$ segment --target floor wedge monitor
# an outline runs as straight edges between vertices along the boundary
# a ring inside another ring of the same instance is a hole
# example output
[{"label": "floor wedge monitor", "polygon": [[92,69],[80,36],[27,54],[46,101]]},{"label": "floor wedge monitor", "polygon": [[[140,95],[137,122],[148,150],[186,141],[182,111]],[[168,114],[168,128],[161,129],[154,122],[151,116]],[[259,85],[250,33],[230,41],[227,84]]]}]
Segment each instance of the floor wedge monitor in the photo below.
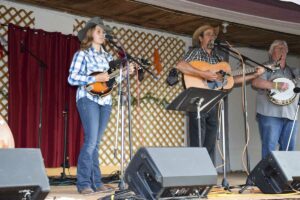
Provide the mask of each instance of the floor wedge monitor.
[{"label": "floor wedge monitor", "polygon": [[40,149],[0,149],[0,156],[1,160],[0,165],[0,200],[20,200],[22,199],[41,200],[45,199],[48,194],[50,190],[49,182],[46,174],[43,159],[41,154]]},{"label": "floor wedge monitor", "polygon": [[217,184],[217,173],[206,149],[207,148],[177,147],[154,147],[150,148],[141,148],[138,150],[129,164],[125,172],[125,181],[128,185],[130,189],[134,191],[137,195],[141,195],[144,198],[150,200],[165,198],[178,198],[187,196],[204,197],[208,193],[212,186]]},{"label": "floor wedge monitor", "polygon": [[263,193],[274,194],[289,192],[300,189],[300,151],[273,151],[264,159],[262,159],[252,171],[249,176],[248,179],[258,187]]}]

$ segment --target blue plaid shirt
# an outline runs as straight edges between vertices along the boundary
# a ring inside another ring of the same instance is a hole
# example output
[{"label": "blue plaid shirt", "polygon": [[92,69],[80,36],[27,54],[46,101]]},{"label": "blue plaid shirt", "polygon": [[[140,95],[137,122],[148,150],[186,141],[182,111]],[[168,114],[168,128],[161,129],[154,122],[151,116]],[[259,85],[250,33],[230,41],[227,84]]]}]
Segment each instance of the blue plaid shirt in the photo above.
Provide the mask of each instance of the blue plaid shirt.
[{"label": "blue plaid shirt", "polygon": [[224,59],[220,56],[219,56],[215,50],[213,50],[211,55],[210,55],[202,48],[190,48],[186,54],[185,54],[183,58],[186,62],[197,61],[204,61],[211,64],[215,64],[220,62]]},{"label": "blue plaid shirt", "polygon": [[112,55],[104,51],[102,47],[98,53],[92,46],[86,50],[80,50],[75,53],[69,70],[69,75],[68,80],[69,84],[75,86],[79,86],[77,90],[76,97],[76,102],[81,98],[86,97],[91,100],[101,105],[107,105],[105,104],[112,105],[112,98],[110,94],[104,97],[100,97],[97,95],[92,95],[87,92],[84,86],[91,83],[96,82],[95,77],[90,75],[94,72],[107,72],[109,68],[109,62],[113,60]]}]

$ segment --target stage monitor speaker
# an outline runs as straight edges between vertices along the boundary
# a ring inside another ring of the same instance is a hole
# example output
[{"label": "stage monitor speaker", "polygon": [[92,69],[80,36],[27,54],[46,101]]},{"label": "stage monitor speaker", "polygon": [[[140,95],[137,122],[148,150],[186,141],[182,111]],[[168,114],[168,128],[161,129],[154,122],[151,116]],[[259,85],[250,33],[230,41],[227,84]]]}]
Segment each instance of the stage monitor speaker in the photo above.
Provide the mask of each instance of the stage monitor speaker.
[{"label": "stage monitor speaker", "polygon": [[253,183],[264,193],[272,194],[290,192],[294,189],[299,191],[300,185],[300,151],[272,151],[266,158],[261,160],[254,169],[253,169],[248,178]]},{"label": "stage monitor speaker", "polygon": [[41,200],[45,199],[48,194],[50,190],[49,182],[46,173],[40,149],[23,149],[0,149],[0,156],[1,160],[0,165],[0,200],[25,200],[29,199],[34,200]]},{"label": "stage monitor speaker", "polygon": [[217,184],[217,172],[210,158],[206,148],[176,147],[154,147],[150,148],[140,148],[135,155],[129,164],[125,172],[125,180],[131,190],[137,194],[143,196],[146,200],[151,200],[163,198],[178,198],[187,196],[204,197],[208,193],[212,186]]}]

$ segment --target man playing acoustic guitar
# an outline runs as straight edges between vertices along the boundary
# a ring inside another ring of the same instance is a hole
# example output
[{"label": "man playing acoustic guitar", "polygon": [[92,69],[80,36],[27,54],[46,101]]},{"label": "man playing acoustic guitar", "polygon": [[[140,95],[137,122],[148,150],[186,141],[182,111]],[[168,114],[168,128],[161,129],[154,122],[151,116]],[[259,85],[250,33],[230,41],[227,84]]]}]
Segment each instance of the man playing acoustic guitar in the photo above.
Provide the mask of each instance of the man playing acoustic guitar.
[{"label": "man playing acoustic guitar", "polygon": [[[215,40],[219,32],[219,27],[213,27],[210,25],[203,25],[198,28],[194,33],[192,39],[193,47],[187,52],[182,61],[177,64],[176,68],[180,71],[185,75],[191,76],[194,78],[204,80],[205,86],[207,86],[203,88],[211,89],[224,88],[221,86],[223,83],[223,75],[214,70],[210,70],[210,67],[219,63],[222,62],[223,58],[217,54],[217,53],[214,49],[213,41]],[[214,163],[215,146],[218,126],[217,107],[215,107],[207,113],[201,115],[201,132],[202,144],[199,144],[198,126],[197,119],[197,112],[192,112],[188,113],[189,117],[189,136],[190,142],[189,146],[196,147],[202,146],[207,148],[209,155]],[[263,68],[259,68],[254,74],[247,75],[245,79],[248,80],[255,78],[264,72]],[[235,83],[241,83],[243,80],[242,76],[234,77],[231,85]],[[200,61],[203,66],[202,70],[192,64],[196,61]],[[196,87],[202,87],[200,86],[193,86]]]},{"label": "man playing acoustic guitar", "polygon": [[286,59],[288,51],[288,47],[286,42],[281,40],[276,40],[270,45],[269,52],[269,60],[266,64],[277,62],[281,68],[273,72],[267,72],[267,71],[257,78],[252,81],[252,86],[258,89],[256,101],[256,110],[257,114],[256,117],[259,127],[262,145],[262,157],[264,158],[272,151],[276,150],[277,145],[279,144],[279,150],[286,150],[289,142],[288,150],[295,150],[295,139],[297,131],[297,121],[296,123],[289,143],[290,134],[292,127],[294,118],[296,111],[299,96],[294,93],[293,90],[295,86],[292,80],[298,78],[299,74],[294,73],[292,69],[286,64]]}]

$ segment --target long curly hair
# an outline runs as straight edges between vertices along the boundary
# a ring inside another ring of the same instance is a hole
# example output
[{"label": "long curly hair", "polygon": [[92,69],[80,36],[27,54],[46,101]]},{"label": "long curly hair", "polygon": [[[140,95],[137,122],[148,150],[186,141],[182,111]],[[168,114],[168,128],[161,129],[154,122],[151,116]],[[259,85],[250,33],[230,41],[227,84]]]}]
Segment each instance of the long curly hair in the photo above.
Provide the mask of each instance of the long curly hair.
[{"label": "long curly hair", "polygon": [[84,38],[81,42],[80,47],[81,50],[85,50],[91,47],[93,40],[93,33],[96,27],[96,25],[93,26],[87,30],[87,31]]}]

